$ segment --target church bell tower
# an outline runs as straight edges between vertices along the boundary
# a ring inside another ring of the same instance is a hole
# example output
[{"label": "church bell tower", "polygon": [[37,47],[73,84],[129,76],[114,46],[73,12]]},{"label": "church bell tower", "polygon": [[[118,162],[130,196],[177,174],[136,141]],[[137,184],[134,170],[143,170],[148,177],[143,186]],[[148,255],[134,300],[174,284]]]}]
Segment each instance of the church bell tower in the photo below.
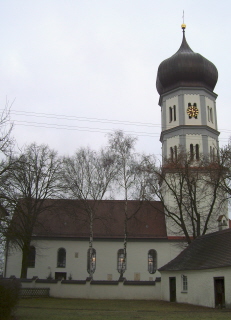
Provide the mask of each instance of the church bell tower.
[{"label": "church bell tower", "polygon": [[[159,103],[161,110],[161,135],[163,167],[160,188],[165,209],[168,237],[183,234],[188,240],[205,233],[217,230],[217,224],[221,225],[220,220],[228,221],[228,209],[222,189],[218,188],[212,179],[219,179],[218,168],[223,169],[216,163],[217,157],[219,132],[217,125],[216,101],[217,95],[213,91],[218,79],[218,72],[214,64],[198,53],[193,52],[186,41],[185,32],[186,25],[182,24],[183,36],[181,45],[178,51],[159,65],[156,84],[157,90],[160,96]],[[186,155],[187,162],[183,162],[179,155],[179,151]],[[207,162],[200,162],[204,159],[211,160]]]},{"label": "church bell tower", "polygon": [[161,108],[161,120],[162,126],[160,140],[162,144],[162,155],[163,159],[168,158],[176,159],[179,146],[189,153],[193,159],[199,159],[199,154],[207,155],[213,158],[218,148],[218,138],[219,134],[217,126],[216,100],[217,96],[213,91],[218,79],[218,72],[214,64],[198,53],[193,52],[186,41],[185,32],[186,25],[182,24],[183,36],[182,43],[178,51],[171,57],[165,60],[159,65],[156,83],[157,90],[160,96],[159,100],[159,104]]}]

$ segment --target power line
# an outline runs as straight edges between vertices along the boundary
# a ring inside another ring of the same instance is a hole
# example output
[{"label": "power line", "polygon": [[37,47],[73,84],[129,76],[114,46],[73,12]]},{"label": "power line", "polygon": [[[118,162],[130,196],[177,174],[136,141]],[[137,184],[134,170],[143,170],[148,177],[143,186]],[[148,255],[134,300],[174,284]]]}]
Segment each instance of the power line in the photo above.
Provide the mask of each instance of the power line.
[{"label": "power line", "polygon": [[[72,130],[82,131],[106,133],[113,132],[113,129],[94,128],[84,127],[72,126],[53,124],[41,123],[33,122],[19,121],[17,120],[15,121],[17,125],[28,126],[37,127],[41,127],[51,129],[56,129],[60,130],[61,129],[73,131]],[[160,135],[157,133],[149,133],[143,132],[125,131],[128,133],[135,135],[143,136],[156,137],[154,136],[158,137]]]},{"label": "power line", "polygon": [[68,120],[75,121],[73,120],[82,121],[96,122],[109,123],[121,124],[132,125],[140,126],[153,127],[160,127],[160,124],[147,123],[119,120],[113,119],[115,120],[109,119],[82,117],[72,116],[56,114],[42,113],[23,111],[11,110],[11,113],[17,115],[21,115],[33,117],[41,117],[59,119],[64,120]]},{"label": "power line", "polygon": [[[116,124],[134,126],[141,126],[149,128],[161,128],[161,124],[157,124],[137,122],[118,120],[83,117],[65,115],[50,113],[41,113],[29,111],[25,111],[11,110],[11,113],[16,115],[22,115],[28,117],[45,118],[49,118],[59,120],[67,120],[87,122],[94,122],[106,124]],[[29,121],[23,120],[25,121],[15,119],[14,121],[16,125],[38,127],[50,129],[55,129],[81,131],[94,132],[105,133],[109,133],[113,131],[112,129],[96,128],[76,126],[70,125],[66,125],[55,123],[47,123],[41,122]],[[160,132],[156,133],[147,132],[127,131],[125,132],[133,135],[153,137],[158,137],[160,134]],[[227,129],[222,129],[220,133],[230,133],[231,135],[231,130]],[[228,138],[220,138],[219,141],[228,141]],[[172,126],[167,126],[168,129]],[[196,138],[192,140],[198,140]]]},{"label": "power line", "polygon": [[[107,123],[112,124],[110,123],[119,124],[132,125],[139,126],[152,127],[156,127],[161,128],[161,124],[145,123],[140,122],[136,122],[113,119],[96,118],[82,117],[63,115],[59,114],[47,113],[41,113],[26,111],[11,110],[11,113],[17,115],[24,115],[30,117],[42,117],[58,119],[63,120],[70,120],[74,121],[74,120],[86,122],[86,121],[93,122]],[[231,133],[231,130],[227,129],[220,129],[221,132],[226,133]],[[166,128],[170,128],[173,126],[167,125],[166,124]]]}]

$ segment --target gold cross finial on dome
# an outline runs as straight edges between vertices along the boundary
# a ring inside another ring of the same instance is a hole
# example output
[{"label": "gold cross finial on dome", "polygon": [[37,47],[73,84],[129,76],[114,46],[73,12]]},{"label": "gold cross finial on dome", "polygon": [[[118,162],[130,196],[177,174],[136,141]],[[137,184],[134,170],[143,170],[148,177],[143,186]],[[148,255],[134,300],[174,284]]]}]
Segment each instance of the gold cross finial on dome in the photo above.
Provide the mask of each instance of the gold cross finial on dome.
[{"label": "gold cross finial on dome", "polygon": [[183,33],[186,27],[186,24],[184,22],[184,9],[183,11],[183,17],[182,15],[183,21],[183,25],[182,23],[181,28],[183,29]]}]

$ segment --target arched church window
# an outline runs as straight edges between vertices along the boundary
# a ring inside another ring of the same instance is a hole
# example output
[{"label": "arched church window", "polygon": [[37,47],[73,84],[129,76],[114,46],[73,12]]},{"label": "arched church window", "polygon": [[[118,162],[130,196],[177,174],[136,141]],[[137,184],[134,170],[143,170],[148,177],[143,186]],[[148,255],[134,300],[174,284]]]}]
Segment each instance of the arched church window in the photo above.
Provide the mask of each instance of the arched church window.
[{"label": "arched church window", "polygon": [[120,274],[122,272],[120,271],[125,271],[126,269],[126,260],[125,256],[124,249],[119,249],[117,253],[117,269]]},{"label": "arched church window", "polygon": [[59,248],[57,254],[57,267],[64,268],[66,267],[66,250],[63,248]]},{"label": "arched church window", "polygon": [[34,246],[30,246],[28,255],[28,259],[27,266],[31,268],[34,268],[35,266],[35,260],[36,254],[36,250]]},{"label": "arched church window", "polygon": [[210,108],[211,107],[207,106],[207,110],[208,120],[210,123]]},{"label": "arched church window", "polygon": [[89,274],[93,274],[95,272],[96,268],[96,250],[93,248],[89,248],[87,254],[87,271]]},{"label": "arched church window", "polygon": [[156,272],[157,268],[157,254],[156,250],[152,249],[148,251],[148,271],[150,274],[154,274]]}]

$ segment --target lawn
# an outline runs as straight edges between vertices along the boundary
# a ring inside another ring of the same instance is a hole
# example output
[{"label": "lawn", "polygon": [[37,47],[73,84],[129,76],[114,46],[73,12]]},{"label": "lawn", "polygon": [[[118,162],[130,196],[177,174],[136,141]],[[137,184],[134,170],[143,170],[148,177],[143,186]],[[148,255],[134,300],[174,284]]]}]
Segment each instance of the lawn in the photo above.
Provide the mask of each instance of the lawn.
[{"label": "lawn", "polygon": [[210,319],[214,320],[231,319],[231,310],[227,309],[220,310],[194,306],[185,304],[181,304],[158,301],[147,301],[125,300],[92,300],[70,299],[40,298],[33,298],[29,299],[20,299],[16,313],[17,320],[73,320],[77,319],[86,320],[92,319],[97,320],[112,320],[121,319],[125,320],[132,319],[144,319],[173,320]]}]

